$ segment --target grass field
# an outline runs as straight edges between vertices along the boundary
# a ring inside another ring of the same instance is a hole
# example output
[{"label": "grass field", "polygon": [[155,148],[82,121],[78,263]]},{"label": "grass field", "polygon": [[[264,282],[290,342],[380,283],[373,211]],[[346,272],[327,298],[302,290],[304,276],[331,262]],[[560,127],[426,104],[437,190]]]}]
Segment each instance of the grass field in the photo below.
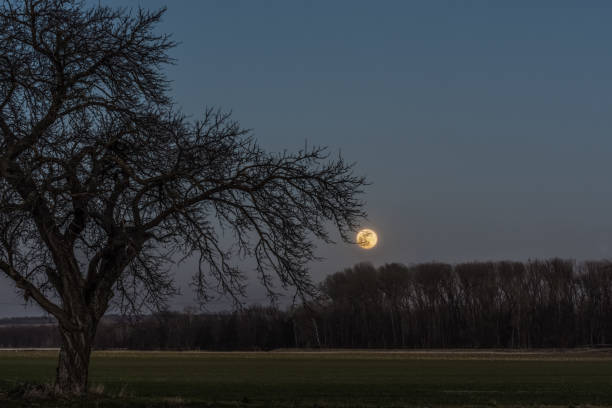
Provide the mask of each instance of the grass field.
[{"label": "grass field", "polygon": [[567,407],[580,405],[612,406],[612,353],[603,351],[521,353],[486,352],[293,352],[215,353],[177,352],[96,352],[92,358],[90,382],[93,388],[104,391],[106,397],[73,403],[16,400],[7,397],[7,392],[21,382],[52,382],[57,356],[56,352],[0,351],[0,407],[33,406],[109,406],[220,406],[339,407],[358,406],[387,407],[410,406],[524,406],[554,405]]}]

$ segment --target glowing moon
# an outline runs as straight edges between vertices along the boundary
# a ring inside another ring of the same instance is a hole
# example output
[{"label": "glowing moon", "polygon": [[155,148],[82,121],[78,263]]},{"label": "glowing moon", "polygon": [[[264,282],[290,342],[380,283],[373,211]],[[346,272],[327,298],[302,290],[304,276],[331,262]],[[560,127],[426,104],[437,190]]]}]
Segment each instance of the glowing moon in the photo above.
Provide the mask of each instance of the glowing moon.
[{"label": "glowing moon", "polygon": [[357,234],[357,243],[361,248],[366,249],[370,249],[376,246],[378,239],[377,234],[373,230],[369,229],[361,229]]}]

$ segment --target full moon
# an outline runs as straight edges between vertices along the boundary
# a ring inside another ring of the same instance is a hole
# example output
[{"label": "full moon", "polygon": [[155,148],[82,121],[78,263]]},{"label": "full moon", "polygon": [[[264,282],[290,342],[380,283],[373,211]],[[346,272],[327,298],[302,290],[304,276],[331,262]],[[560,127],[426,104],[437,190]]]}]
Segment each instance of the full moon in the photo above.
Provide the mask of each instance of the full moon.
[{"label": "full moon", "polygon": [[366,249],[370,249],[376,246],[378,239],[377,234],[373,230],[369,229],[361,229],[357,234],[357,243],[361,248]]}]

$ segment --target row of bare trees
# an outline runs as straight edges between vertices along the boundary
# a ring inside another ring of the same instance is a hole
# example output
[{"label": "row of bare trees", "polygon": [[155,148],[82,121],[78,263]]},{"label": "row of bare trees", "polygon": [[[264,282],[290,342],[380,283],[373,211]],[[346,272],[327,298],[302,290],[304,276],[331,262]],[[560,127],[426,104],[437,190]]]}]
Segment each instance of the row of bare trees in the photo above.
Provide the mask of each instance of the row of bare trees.
[{"label": "row of bare trees", "polygon": [[[267,350],[294,346],[296,341],[294,334],[294,321],[289,313],[270,307],[253,306],[239,312],[225,313],[194,314],[188,311],[182,313],[166,311],[143,317],[138,320],[126,319],[116,316],[106,316],[101,323],[101,328],[96,335],[95,346],[99,349],[176,350],[206,349],[211,350]],[[56,324],[4,324],[0,319],[0,348],[15,348],[19,347],[34,348],[59,347],[61,339]]]},{"label": "row of bare trees", "polygon": [[408,267],[400,264],[388,264],[376,269],[370,264],[360,264],[328,277],[321,287],[328,300],[317,318],[320,343],[334,347],[570,347],[608,343],[612,338],[612,264],[604,261],[577,263],[570,260],[550,259],[521,262],[475,262],[453,265],[442,263],[426,263]]},{"label": "row of bare trees", "polygon": [[[96,338],[96,348],[161,349],[262,350],[291,347],[396,347],[440,348],[459,347],[574,347],[612,343],[612,263],[603,261],[578,263],[569,260],[551,259],[525,262],[476,262],[453,265],[442,263],[428,263],[411,266],[389,264],[376,268],[370,264],[359,264],[330,276],[321,285],[322,301],[283,311],[276,308],[255,306],[231,313],[161,312],[134,322],[110,316],[104,319]],[[0,347],[46,347],[58,345],[57,329],[49,325],[0,325]]]}]

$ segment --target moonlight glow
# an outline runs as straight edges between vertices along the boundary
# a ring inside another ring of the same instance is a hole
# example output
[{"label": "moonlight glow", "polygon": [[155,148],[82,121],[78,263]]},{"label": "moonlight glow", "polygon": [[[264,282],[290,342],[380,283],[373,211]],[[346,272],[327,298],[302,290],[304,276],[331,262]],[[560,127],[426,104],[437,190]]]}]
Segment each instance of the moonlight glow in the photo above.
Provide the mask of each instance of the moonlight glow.
[{"label": "moonlight glow", "polygon": [[366,249],[370,249],[376,246],[378,239],[377,234],[373,230],[369,229],[361,229],[357,234],[357,243],[361,248]]}]

